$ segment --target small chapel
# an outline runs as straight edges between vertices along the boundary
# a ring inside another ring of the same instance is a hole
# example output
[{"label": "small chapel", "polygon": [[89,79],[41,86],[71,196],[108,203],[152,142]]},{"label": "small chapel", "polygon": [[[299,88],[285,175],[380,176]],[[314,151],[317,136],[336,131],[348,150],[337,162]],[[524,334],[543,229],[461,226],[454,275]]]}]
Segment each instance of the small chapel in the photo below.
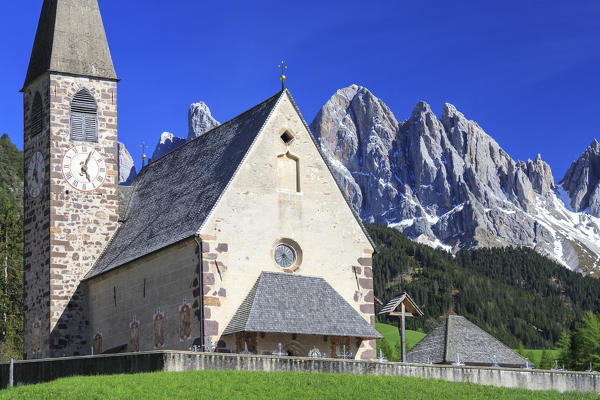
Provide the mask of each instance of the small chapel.
[{"label": "small chapel", "polygon": [[365,359],[375,359],[375,339],[382,337],[375,329],[372,257],[376,247],[347,200],[292,97],[286,87],[243,113],[144,166],[130,186],[118,186],[117,76],[113,64],[97,0],[44,0],[23,90],[25,175],[24,224],[24,359],[161,350],[192,350],[253,354]]}]

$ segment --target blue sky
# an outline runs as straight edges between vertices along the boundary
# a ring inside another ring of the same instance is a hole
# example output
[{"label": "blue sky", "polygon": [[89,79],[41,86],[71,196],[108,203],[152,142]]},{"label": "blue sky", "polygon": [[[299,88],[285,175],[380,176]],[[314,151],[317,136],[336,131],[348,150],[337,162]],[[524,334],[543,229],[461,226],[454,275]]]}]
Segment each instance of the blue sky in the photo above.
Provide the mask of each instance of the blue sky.
[{"label": "blue sky", "polygon": [[[600,139],[598,116],[600,107],[600,1],[399,1],[360,1],[242,2],[182,0],[99,1],[117,73],[122,80],[119,86],[119,138],[131,151],[139,168],[140,142],[145,139],[152,151],[163,130],[187,137],[187,108],[191,102],[205,100],[218,120],[224,122],[275,93],[280,87],[277,64],[283,59],[289,64],[288,85],[309,124],[319,109],[336,90],[354,83],[367,87],[390,107],[399,121],[408,118],[416,102],[425,99],[439,116],[446,101],[453,104],[470,119],[477,121],[515,159],[533,158],[538,152],[551,166],[558,182],[570,164],[596,138]],[[42,0],[3,1],[0,7],[0,132],[6,132],[22,149],[22,98],[20,92],[29,60]]]}]

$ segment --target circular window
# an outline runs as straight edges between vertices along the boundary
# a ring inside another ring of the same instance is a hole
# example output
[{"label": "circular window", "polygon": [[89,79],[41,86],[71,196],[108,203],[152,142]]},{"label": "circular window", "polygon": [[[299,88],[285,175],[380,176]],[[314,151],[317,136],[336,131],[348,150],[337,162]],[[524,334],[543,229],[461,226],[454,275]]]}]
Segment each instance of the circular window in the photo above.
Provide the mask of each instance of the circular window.
[{"label": "circular window", "polygon": [[279,244],[275,250],[275,259],[278,265],[284,268],[288,268],[294,265],[296,261],[296,253],[293,248],[285,244]]}]

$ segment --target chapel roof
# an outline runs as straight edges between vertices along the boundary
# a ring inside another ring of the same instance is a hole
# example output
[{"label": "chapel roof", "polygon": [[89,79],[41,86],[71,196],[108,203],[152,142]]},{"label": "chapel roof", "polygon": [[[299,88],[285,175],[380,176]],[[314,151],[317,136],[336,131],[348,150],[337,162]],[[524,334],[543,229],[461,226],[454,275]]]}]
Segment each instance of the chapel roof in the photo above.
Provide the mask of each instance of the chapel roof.
[{"label": "chapel roof", "polygon": [[188,142],[145,166],[135,178],[125,222],[120,226],[86,278],[90,278],[195,235],[223,192],[281,96],[280,92],[235,118]]},{"label": "chapel roof", "polygon": [[383,338],[380,334],[321,277],[307,276],[286,273],[270,272],[262,272],[247,296],[238,309],[224,331],[223,335],[232,334],[238,332],[256,332],[300,334],[334,336],[345,336],[365,338]]},{"label": "chapel roof", "polygon": [[525,367],[528,360],[515,352],[507,346],[462,316],[450,315],[407,353],[407,361],[413,363],[447,364],[456,363],[460,357],[460,362],[470,365],[493,365],[495,360],[499,367]]},{"label": "chapel roof", "polygon": [[[288,96],[330,171],[332,170],[300,113],[289,91],[285,89],[245,112],[153,161],[142,169],[133,182],[120,197],[120,205],[128,204],[127,210],[120,210],[119,219],[123,222],[107,246],[85,278],[89,279],[119,267],[129,262],[196,235],[211,211],[215,206],[278,103],[283,96]],[[371,245],[375,246],[359,217],[352,208],[346,196],[336,181],[341,193]]]},{"label": "chapel roof", "polygon": [[97,0],[44,0],[24,86],[26,86],[47,71],[117,80]]}]

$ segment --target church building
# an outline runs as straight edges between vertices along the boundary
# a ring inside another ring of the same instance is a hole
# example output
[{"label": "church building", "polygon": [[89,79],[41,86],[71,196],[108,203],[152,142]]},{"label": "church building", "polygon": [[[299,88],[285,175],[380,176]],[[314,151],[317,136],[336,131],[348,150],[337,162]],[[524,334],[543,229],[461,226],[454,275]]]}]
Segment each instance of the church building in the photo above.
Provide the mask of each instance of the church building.
[{"label": "church building", "polygon": [[381,337],[375,329],[372,261],[375,246],[342,192],[289,91],[284,89],[238,116],[146,165],[130,186],[118,186],[117,80],[97,0],[44,0],[23,92],[24,108],[25,193],[24,298],[24,355],[25,359],[160,350],[194,350],[242,353],[375,359],[375,339]]}]

